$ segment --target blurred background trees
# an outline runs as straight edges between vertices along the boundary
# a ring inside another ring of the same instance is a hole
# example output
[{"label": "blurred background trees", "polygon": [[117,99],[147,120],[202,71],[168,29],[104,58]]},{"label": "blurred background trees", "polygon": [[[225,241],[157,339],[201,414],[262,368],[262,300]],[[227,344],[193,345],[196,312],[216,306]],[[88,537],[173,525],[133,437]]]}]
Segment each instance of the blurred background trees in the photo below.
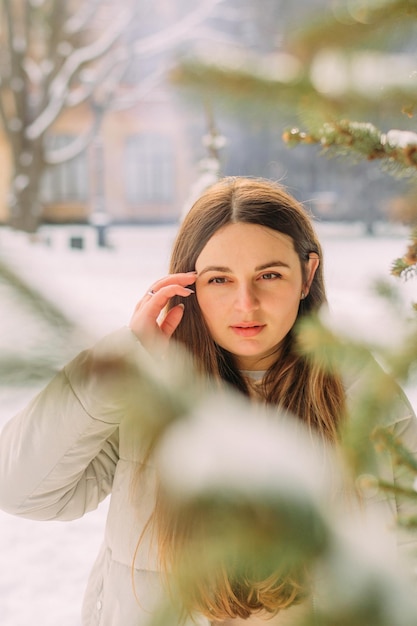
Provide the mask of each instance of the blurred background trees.
[{"label": "blurred background trees", "polygon": [[[260,175],[283,180],[322,220],[362,220],[370,233],[377,221],[397,218],[410,223],[410,204],[404,197],[404,186],[398,179],[386,177],[374,160],[346,164],[338,159],[316,159],[323,147],[320,125],[344,118],[373,124],[383,134],[396,127],[413,132],[413,20],[413,4],[405,2],[363,3],[316,0],[299,0],[289,3],[282,0],[201,0],[196,4],[189,0],[148,2],[97,0],[63,2],[51,0],[27,2],[2,2],[0,89],[1,120],[0,153],[5,164],[0,179],[0,221],[33,233],[41,223],[92,223],[176,221],[198,174],[198,162],[207,156],[207,141],[201,139],[214,130],[226,139],[219,151],[222,174]],[[355,126],[356,148],[366,152],[377,138]],[[284,127],[293,130],[286,138],[301,145],[289,152],[282,137]],[[326,144],[335,143],[327,125]],[[177,90],[178,85],[193,87],[188,90]],[[338,148],[342,149],[339,131]]]},{"label": "blurred background trees", "polygon": [[[104,90],[104,100],[112,97],[109,86],[120,71],[120,63],[126,64],[126,51],[122,53],[120,42],[132,18],[133,4],[124,3],[119,12],[108,15],[112,8],[111,3],[87,2],[25,2],[6,0],[1,4],[1,52],[2,64],[1,71],[0,114],[11,152],[11,181],[8,198],[11,224],[23,230],[35,231],[41,218],[40,195],[41,180],[46,165],[73,158],[82,151],[100,122],[99,112],[93,116],[88,132],[76,138],[73,143],[55,151],[48,149],[47,132],[62,112],[95,97],[99,88]],[[103,110],[108,103],[102,102]]]},{"label": "blurred background trees", "polygon": [[[5,164],[3,183],[7,188],[7,222],[24,231],[35,232],[45,218],[44,205],[49,201],[83,200],[95,194],[98,204],[104,204],[103,157],[100,141],[103,118],[111,111],[124,111],[132,107],[163,82],[169,57],[189,40],[203,35],[201,25],[222,0],[203,0],[196,5],[169,7],[169,3],[159,2],[156,7],[147,2],[100,0],[72,1],[54,0],[5,0],[1,3],[0,28],[0,119],[6,142],[2,147]],[[82,176],[89,162],[79,158],[96,139],[95,169],[96,189]],[[72,162],[73,176],[69,176],[68,169],[46,167]],[[51,182],[52,171],[54,180],[63,179],[60,189],[51,198],[51,190],[58,185]],[[57,221],[80,219],[70,215]],[[62,132],[68,118],[70,131]],[[51,174],[45,182],[45,171]]]}]

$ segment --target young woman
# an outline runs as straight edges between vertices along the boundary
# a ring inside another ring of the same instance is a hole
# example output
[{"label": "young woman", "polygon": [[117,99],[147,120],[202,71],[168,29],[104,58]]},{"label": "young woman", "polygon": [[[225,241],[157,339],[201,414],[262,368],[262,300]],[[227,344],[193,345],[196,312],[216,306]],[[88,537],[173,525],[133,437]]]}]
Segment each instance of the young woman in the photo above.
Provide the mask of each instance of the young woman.
[{"label": "young woman", "polygon": [[[196,371],[214,381],[233,386],[252,401],[284,409],[328,441],[337,442],[339,425],[345,415],[349,391],[338,377],[320,369],[297,351],[294,326],[300,317],[319,310],[326,302],[321,248],[305,210],[280,186],[265,180],[228,177],[206,191],[189,212],[179,230],[172,254],[170,274],[154,283],[138,304],[128,326],[109,336],[68,364],[22,413],[8,423],[2,433],[0,443],[0,504],[7,512],[36,519],[74,519],[95,508],[102,499],[112,492],[104,544],[91,574],[83,609],[83,626],[140,626],[146,624],[164,592],[161,566],[168,571],[183,539],[180,530],[164,516],[158,501],[158,480],[137,425],[150,411],[165,410],[164,399],[139,380],[134,380],[134,392],[127,381],[130,364],[140,363],[141,368],[174,345],[182,344],[190,355]],[[197,623],[289,625],[298,615],[297,601],[302,597],[297,580],[250,580],[234,585],[225,574],[214,593],[201,593],[195,606],[188,607]],[[417,427],[407,402],[401,403],[394,422],[413,450],[417,451]],[[380,514],[390,523],[393,519],[393,499],[379,501]],[[132,562],[134,566],[134,593],[131,582]],[[395,469],[389,464],[388,472],[394,475]]]}]

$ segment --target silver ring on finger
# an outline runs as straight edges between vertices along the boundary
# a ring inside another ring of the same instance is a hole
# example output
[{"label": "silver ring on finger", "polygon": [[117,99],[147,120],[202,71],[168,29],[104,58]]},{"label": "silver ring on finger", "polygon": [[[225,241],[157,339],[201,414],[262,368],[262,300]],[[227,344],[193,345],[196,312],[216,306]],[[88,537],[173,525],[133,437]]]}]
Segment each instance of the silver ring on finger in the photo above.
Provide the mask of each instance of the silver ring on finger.
[{"label": "silver ring on finger", "polygon": [[154,296],[156,292],[155,291],[151,289],[152,290],[147,291],[147,294],[151,296]]}]

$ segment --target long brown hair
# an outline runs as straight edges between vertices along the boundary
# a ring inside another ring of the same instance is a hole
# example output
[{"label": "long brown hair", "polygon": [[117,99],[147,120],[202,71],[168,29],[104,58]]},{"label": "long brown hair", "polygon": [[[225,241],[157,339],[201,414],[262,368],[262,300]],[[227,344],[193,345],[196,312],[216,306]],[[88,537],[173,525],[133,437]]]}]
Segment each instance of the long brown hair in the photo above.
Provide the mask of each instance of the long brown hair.
[{"label": "long brown hair", "polygon": [[[304,282],[307,277],[307,266],[310,253],[318,254],[320,262],[306,297],[300,301],[298,319],[318,311],[327,301],[324,283],[322,250],[306,210],[281,186],[268,180],[232,177],[222,180],[210,188],[199,198],[183,221],[174,244],[171,258],[170,273],[194,271],[197,259],[209,239],[224,225],[240,222],[265,226],[291,237],[296,252],[300,260]],[[279,356],[264,378],[265,395],[267,403],[287,409],[332,442],[337,439],[338,421],[343,409],[344,392],[338,378],[330,375],[301,355],[297,348],[295,334],[292,330],[283,342]],[[196,299],[187,298],[183,319],[173,337],[190,352],[199,371],[215,379],[222,379],[247,394],[247,385],[230,355],[212,340]],[[177,304],[183,299],[172,298],[170,306]]]},{"label": "long brown hair", "polygon": [[[306,281],[309,256],[313,252],[321,259],[306,298],[301,300],[297,319],[317,311],[327,302],[324,283],[322,250],[306,210],[281,185],[262,179],[231,177],[222,180],[211,187],[197,200],[181,224],[172,252],[170,273],[194,271],[197,259],[209,239],[222,227],[228,224],[240,222],[265,226],[291,237],[302,268],[303,280]],[[339,420],[344,412],[344,390],[340,379],[305,357],[297,347],[296,333],[293,329],[283,341],[276,361],[265,374],[263,391],[267,403],[291,413],[328,441],[337,442]],[[195,582],[194,591],[184,600],[189,611],[197,610],[215,620],[237,617],[247,618],[251,613],[262,610],[274,613],[303,597],[305,580],[302,572],[287,572],[286,577],[276,569],[259,581],[255,574],[237,582],[219,562],[218,572],[209,584],[204,578]],[[235,365],[232,356],[213,341],[195,298],[187,298],[183,319],[174,334],[176,341],[183,345],[191,355],[197,371],[212,379],[228,383],[247,395],[249,391],[244,378]],[[175,570],[178,562],[187,558],[185,554],[193,536],[193,519],[177,519],[161,490],[158,495],[153,520],[158,539],[161,563],[165,571]],[[176,296],[170,303],[169,309],[183,300]],[[202,519],[194,525],[201,530]]]}]

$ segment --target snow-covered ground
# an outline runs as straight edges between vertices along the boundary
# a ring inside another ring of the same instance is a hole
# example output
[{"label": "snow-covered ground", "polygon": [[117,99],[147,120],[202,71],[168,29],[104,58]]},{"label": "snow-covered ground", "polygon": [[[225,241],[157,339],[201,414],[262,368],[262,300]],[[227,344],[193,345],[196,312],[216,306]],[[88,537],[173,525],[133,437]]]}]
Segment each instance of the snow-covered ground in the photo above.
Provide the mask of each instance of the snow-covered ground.
[{"label": "snow-covered ground", "polygon": [[[59,307],[81,330],[74,344],[67,349],[67,355],[89,345],[102,335],[128,322],[136,302],[147,290],[154,280],[167,272],[169,253],[177,227],[171,226],[112,228],[109,233],[110,249],[96,249],[95,233],[87,227],[44,228],[41,233],[42,239],[50,243],[28,242],[27,237],[4,228],[0,230],[0,261],[5,262],[26,281]],[[69,523],[47,522],[39,523],[18,519],[0,512],[0,626],[31,626],[36,623],[45,626],[79,626],[81,601],[89,570],[102,538],[107,506],[104,502],[99,509],[78,521]],[[390,265],[395,258],[402,255],[407,244],[407,231],[389,229],[381,226],[375,238],[365,237],[361,224],[345,225],[317,224],[324,250],[326,279],[332,314],[340,327],[356,335],[393,343],[398,335],[394,316],[389,316],[380,300],[371,293],[371,286],[376,279],[385,279],[400,288],[405,304],[417,298],[417,278],[405,284],[389,276]],[[37,387],[0,386],[0,426],[35,393]],[[69,248],[69,238],[82,236],[85,246],[83,250]],[[410,398],[417,408],[416,389],[408,389]],[[7,311],[7,302],[2,302],[3,317]]]}]

